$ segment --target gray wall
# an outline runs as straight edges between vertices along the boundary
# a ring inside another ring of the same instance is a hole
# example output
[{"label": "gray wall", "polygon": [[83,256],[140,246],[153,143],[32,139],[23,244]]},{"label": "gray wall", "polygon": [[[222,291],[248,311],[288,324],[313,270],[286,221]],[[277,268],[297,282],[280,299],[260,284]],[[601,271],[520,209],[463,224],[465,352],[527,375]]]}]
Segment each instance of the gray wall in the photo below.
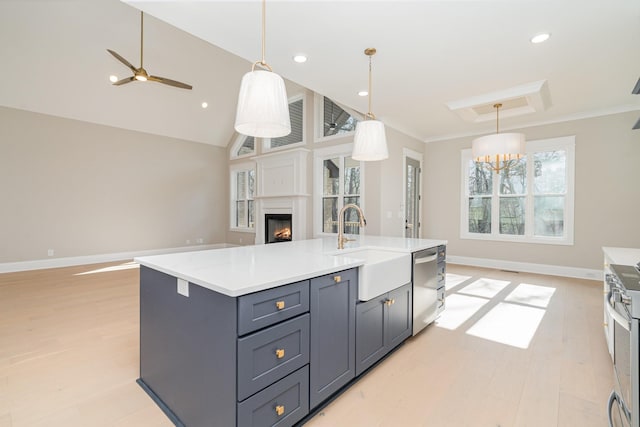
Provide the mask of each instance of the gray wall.
[{"label": "gray wall", "polygon": [[448,239],[449,243],[448,251],[450,255],[596,269],[601,269],[603,260],[601,246],[640,247],[640,131],[630,130],[638,117],[638,112],[631,112],[522,129],[528,140],[533,140],[572,135],[576,135],[575,196],[575,230],[573,246],[499,242],[460,239],[460,232],[461,150],[471,147],[471,137],[431,143],[427,144],[424,179],[425,191],[425,219],[427,236]]},{"label": "gray wall", "polygon": [[54,249],[54,258],[168,248],[195,245],[197,239],[202,238],[204,243],[224,243],[227,220],[228,175],[226,150],[218,147],[7,108],[0,106],[0,194],[2,202],[0,213],[0,262],[16,262],[48,258],[47,249]]}]

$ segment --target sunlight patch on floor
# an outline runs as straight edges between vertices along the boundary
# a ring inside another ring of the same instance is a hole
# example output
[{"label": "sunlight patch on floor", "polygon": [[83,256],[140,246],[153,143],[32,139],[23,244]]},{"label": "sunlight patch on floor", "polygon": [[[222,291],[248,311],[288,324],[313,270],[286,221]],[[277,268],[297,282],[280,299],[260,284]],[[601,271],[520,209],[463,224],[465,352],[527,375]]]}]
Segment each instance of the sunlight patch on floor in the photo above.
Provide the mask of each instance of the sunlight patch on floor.
[{"label": "sunlight patch on floor", "polygon": [[445,289],[448,290],[452,289],[469,279],[471,278],[471,276],[467,276],[450,273],[446,273],[445,284]]},{"label": "sunlight patch on floor", "polygon": [[512,282],[486,278],[480,278],[462,289],[458,290],[459,293],[481,297],[488,298],[492,298],[494,297],[507,286]]},{"label": "sunlight patch on floor", "polygon": [[122,264],[98,269],[80,273],[75,274],[75,276],[78,276],[92,274],[109,272],[139,268],[139,264],[135,262],[128,262]]},{"label": "sunlight patch on floor", "polygon": [[486,299],[455,294],[446,297],[446,307],[444,311],[436,321],[435,324],[440,327],[451,330],[454,330],[470,318],[488,302]]},{"label": "sunlight patch on floor", "polygon": [[555,288],[537,285],[527,284],[524,283],[517,286],[515,290],[510,293],[505,299],[505,301],[529,305],[542,308],[546,308],[548,305],[555,291]]},{"label": "sunlight patch on floor", "polygon": [[500,303],[474,324],[466,333],[470,335],[500,343],[524,349],[528,348],[529,344],[535,333],[545,313],[544,309],[537,308],[508,303]]}]

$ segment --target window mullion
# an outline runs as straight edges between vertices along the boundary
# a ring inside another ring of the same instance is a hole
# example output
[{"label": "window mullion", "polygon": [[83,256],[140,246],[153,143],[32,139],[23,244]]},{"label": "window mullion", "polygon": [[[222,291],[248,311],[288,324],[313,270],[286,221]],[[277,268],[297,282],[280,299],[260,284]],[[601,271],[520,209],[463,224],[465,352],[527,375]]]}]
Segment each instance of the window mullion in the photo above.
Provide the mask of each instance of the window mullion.
[{"label": "window mullion", "polygon": [[500,178],[499,174],[495,171],[493,171],[491,203],[491,236],[496,237],[500,236],[499,228],[500,220]]}]

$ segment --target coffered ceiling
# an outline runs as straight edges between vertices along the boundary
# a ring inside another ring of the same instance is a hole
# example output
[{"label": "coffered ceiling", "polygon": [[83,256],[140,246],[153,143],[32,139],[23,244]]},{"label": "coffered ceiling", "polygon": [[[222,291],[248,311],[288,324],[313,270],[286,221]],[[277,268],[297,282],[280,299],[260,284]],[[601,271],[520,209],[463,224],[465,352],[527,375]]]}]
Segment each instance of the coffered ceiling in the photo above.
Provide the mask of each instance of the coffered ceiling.
[{"label": "coffered ceiling", "polygon": [[[640,75],[640,3],[635,0],[603,1],[599,0],[425,1],[341,1],[267,0],[267,62],[289,82],[290,95],[305,86],[358,111],[367,111],[367,99],[356,94],[367,87],[368,60],[362,51],[368,47],[378,48],[373,60],[373,112],[388,125],[426,142],[495,131],[491,120],[472,121],[448,107],[473,99],[492,100],[492,93],[508,99],[511,89],[546,81],[546,107],[500,120],[503,130],[572,119],[640,109],[640,95],[630,94]],[[237,94],[241,77],[260,56],[261,4],[255,0],[217,1],[129,1],[125,4],[115,0],[71,1],[0,1],[0,105],[222,146],[232,139]],[[130,71],[105,51],[110,48],[139,66],[139,9],[145,11],[145,67],[149,73],[189,83],[195,88],[189,91],[151,82],[112,86],[108,76],[128,77]],[[551,32],[548,42],[532,45],[528,39],[540,32]],[[302,52],[310,58],[303,64],[294,63],[292,56]],[[524,102],[514,95],[513,106]]]}]

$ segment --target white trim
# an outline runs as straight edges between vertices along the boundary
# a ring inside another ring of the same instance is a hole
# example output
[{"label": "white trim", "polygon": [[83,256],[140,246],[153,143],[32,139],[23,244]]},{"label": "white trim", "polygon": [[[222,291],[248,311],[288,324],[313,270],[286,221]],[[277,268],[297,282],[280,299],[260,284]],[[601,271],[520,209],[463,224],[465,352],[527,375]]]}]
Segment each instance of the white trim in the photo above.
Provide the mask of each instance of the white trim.
[{"label": "white trim", "polygon": [[57,258],[5,263],[0,263],[0,273],[5,273],[65,267],[127,260],[131,260],[136,257],[182,252],[197,251],[224,248],[234,246],[224,243],[214,244],[159,249],[124,252],[83,256]]},{"label": "white trim", "polygon": [[590,269],[574,267],[531,263],[520,262],[492,259],[458,256],[447,254],[447,263],[479,267],[507,270],[522,272],[577,278],[600,281],[603,280],[603,270]]},{"label": "white trim", "polygon": [[[405,225],[407,220],[406,207],[406,167],[407,169],[406,161],[407,157],[411,158],[419,162],[420,173],[419,192],[419,199],[418,203],[419,207],[419,212],[418,223],[422,225],[422,217],[423,213],[422,204],[422,194],[423,188],[422,181],[423,157],[422,153],[417,152],[403,146],[403,174],[402,187],[401,189],[403,197],[402,201],[403,219],[401,226],[401,235],[405,237]],[[420,225],[418,228],[418,238],[421,236],[422,232]]]},{"label": "white trim", "polygon": [[[567,122],[612,115],[635,111],[640,111],[639,105],[623,105],[610,108],[601,109],[567,115],[555,119],[524,124],[513,125],[508,127],[503,127],[501,123],[500,131],[505,132],[511,130],[520,130],[534,127]],[[475,131],[456,134],[450,134],[421,139],[425,143],[444,141],[462,138],[473,137],[479,135],[485,135],[488,131],[480,132]]]}]

